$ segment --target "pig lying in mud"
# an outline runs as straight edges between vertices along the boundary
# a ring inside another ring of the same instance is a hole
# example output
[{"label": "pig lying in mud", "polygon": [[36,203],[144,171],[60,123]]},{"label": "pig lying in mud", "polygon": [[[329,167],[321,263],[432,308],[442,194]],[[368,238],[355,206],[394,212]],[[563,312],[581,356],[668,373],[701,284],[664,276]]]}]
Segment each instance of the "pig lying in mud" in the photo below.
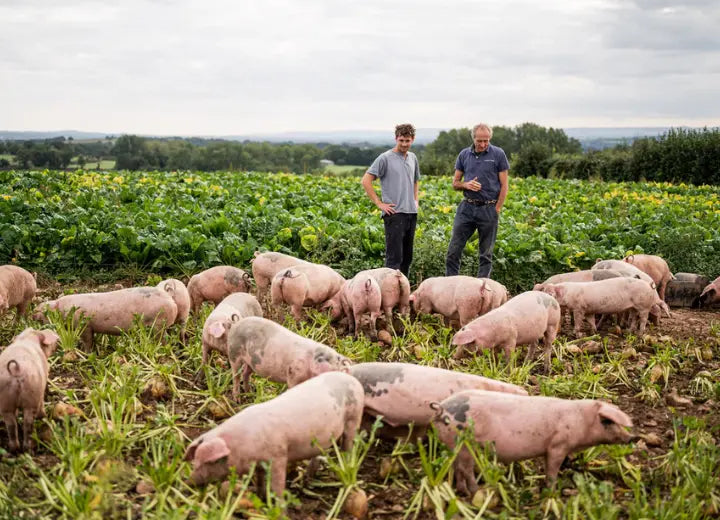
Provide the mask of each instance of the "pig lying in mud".
[{"label": "pig lying in mud", "polygon": [[83,315],[90,319],[81,336],[85,350],[89,352],[92,348],[95,333],[118,335],[131,329],[136,314],[141,317],[143,325],[151,326],[160,336],[167,327],[175,322],[177,314],[177,306],[168,290],[155,287],[136,287],[101,293],[85,293],[62,296],[56,300],[45,302],[37,307],[33,318],[40,321],[46,321],[45,310],[57,310],[66,315],[73,307],[75,320]]},{"label": "pig lying in mud", "polygon": [[457,360],[462,358],[468,345],[472,345],[477,349],[487,349],[502,348],[508,361],[516,345],[529,344],[526,360],[533,358],[539,339],[544,339],[545,374],[549,373],[552,346],[560,327],[560,306],[555,298],[539,291],[528,291],[512,298],[506,303],[469,323],[458,331],[453,338],[452,343],[458,346],[454,356]]},{"label": "pig lying in mud", "polygon": [[429,407],[429,403],[438,402],[460,391],[471,389],[478,389],[512,393],[519,395],[528,395],[522,387],[476,375],[433,367],[404,363],[371,362],[354,365],[350,368],[350,374],[357,378],[362,385],[365,393],[365,414],[372,417],[382,416],[387,436],[403,437],[407,435],[409,425],[413,425],[413,432],[422,437],[435,414]]},{"label": "pig lying in mud", "polygon": [[16,310],[14,321],[14,326],[18,321],[20,316],[27,314],[28,307],[36,293],[37,289],[35,277],[33,274],[17,266],[11,265],[2,265],[0,268],[0,317],[13,306]]},{"label": "pig lying in mud", "polygon": [[227,334],[227,350],[233,374],[233,395],[237,400],[239,393],[240,369],[243,369],[243,384],[245,392],[249,391],[250,376],[253,372],[276,382],[286,383],[290,388],[308,379],[329,371],[347,371],[351,363],[349,359],[339,354],[330,347],[299,335],[272,321],[259,317],[249,317],[232,325]]},{"label": "pig lying in mud", "polygon": [[508,297],[505,287],[497,282],[486,278],[477,278],[460,275],[443,277],[434,277],[424,280],[410,296],[410,300],[416,312],[425,314],[438,313],[446,318],[446,323],[452,320],[458,320],[462,327],[478,316],[482,315],[506,302]]},{"label": "pig lying in mud", "polygon": [[[504,463],[544,456],[547,483],[552,483],[556,480],[561,464],[567,455],[599,444],[631,443],[636,439],[625,429],[633,425],[631,418],[614,405],[595,400],[569,400],[540,396],[523,396],[478,390],[468,390],[456,394],[439,403],[430,405],[436,413],[433,423],[437,430],[439,439],[452,449],[461,432],[470,430],[470,434],[478,443],[493,443],[498,460]],[[474,460],[467,447],[463,447],[454,463],[456,487],[461,494],[473,495],[479,487],[475,481]]]},{"label": "pig lying in mud", "polygon": [[216,266],[208,269],[191,277],[188,283],[187,288],[190,296],[192,312],[196,315],[204,301],[210,301],[217,305],[228,295],[237,292],[249,292],[251,284],[249,275],[241,269],[231,266]]},{"label": "pig lying in mud", "polygon": [[336,441],[343,450],[348,451],[352,449],[356,433],[361,421],[363,406],[363,390],[361,384],[350,375],[337,372],[330,372],[315,377],[288,390],[272,400],[247,407],[215,428],[195,439],[186,450],[185,459],[192,462],[191,482],[196,486],[224,479],[233,467],[239,476],[247,473],[252,463],[267,462],[271,464],[271,490],[280,497],[286,486],[287,463],[311,458],[332,447],[332,442]]},{"label": "pig lying in mud", "polygon": [[328,266],[306,263],[293,266],[277,273],[271,283],[271,290],[272,304],[277,305],[284,303],[288,304],[295,320],[300,321],[302,317],[302,307],[320,307],[340,291],[345,280],[341,275]]},{"label": "pig lying in mud", "polygon": [[17,415],[20,409],[23,413],[23,450],[31,449],[34,419],[44,417],[44,395],[47,384],[49,368],[47,359],[55,350],[59,338],[57,334],[50,330],[36,330],[29,327],[16,337],[11,344],[0,353],[0,408],[8,433],[10,451],[18,451],[20,447],[18,435]]}]

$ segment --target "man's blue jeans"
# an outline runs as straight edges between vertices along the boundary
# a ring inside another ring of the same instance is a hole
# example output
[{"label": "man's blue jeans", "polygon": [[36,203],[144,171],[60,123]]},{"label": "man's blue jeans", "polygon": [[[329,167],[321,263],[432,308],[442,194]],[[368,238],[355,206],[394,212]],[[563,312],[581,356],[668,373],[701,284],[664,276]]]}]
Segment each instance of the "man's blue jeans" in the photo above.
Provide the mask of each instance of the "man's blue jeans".
[{"label": "man's blue jeans", "polygon": [[446,258],[446,276],[459,275],[460,261],[466,243],[477,229],[479,238],[478,248],[479,256],[478,277],[489,277],[492,269],[492,258],[494,245],[496,238],[498,222],[498,214],[494,205],[477,206],[463,201],[458,206],[454,220],[453,231]]}]

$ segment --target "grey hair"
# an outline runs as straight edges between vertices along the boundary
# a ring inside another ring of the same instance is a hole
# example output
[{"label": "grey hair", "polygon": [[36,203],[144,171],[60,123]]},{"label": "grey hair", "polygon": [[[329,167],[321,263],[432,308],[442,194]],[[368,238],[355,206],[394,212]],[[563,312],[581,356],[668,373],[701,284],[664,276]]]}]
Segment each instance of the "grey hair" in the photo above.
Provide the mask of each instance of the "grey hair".
[{"label": "grey hair", "polygon": [[483,129],[488,131],[489,133],[490,138],[492,138],[493,132],[493,131],[492,127],[485,123],[479,123],[475,125],[474,125],[471,131],[471,138],[473,138],[474,139],[476,131],[479,129]]}]

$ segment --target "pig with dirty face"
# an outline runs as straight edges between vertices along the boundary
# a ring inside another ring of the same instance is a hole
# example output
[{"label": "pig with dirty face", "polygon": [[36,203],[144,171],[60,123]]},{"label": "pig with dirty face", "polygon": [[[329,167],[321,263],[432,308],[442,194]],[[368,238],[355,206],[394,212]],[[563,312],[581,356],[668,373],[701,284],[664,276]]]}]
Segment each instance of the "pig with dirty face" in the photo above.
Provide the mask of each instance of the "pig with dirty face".
[{"label": "pig with dirty face", "polygon": [[341,355],[328,346],[297,334],[270,320],[259,317],[248,317],[232,325],[227,334],[227,345],[228,355],[233,373],[233,394],[236,400],[239,396],[240,373],[242,369],[243,386],[245,391],[249,391],[250,378],[253,373],[276,382],[287,383],[289,389],[306,380],[328,371],[347,371],[351,363],[349,359]]},{"label": "pig with dirty face", "polygon": [[195,485],[202,485],[225,478],[233,467],[239,476],[247,473],[253,463],[257,464],[256,470],[260,471],[259,462],[270,462],[271,490],[279,496],[285,490],[287,463],[311,458],[332,447],[333,440],[344,450],[351,451],[361,419],[363,407],[363,390],[359,382],[349,374],[330,372],[318,376],[293,387],[272,400],[247,407],[220,425],[195,439],[186,450],[185,460],[191,461],[193,467],[190,481]]},{"label": "pig with dirty face", "polygon": [[[492,443],[499,461],[504,463],[544,456],[547,482],[552,483],[556,480],[561,464],[567,455],[599,444],[630,443],[636,439],[627,429],[633,426],[631,418],[614,405],[595,400],[569,400],[540,396],[523,396],[478,390],[470,390],[458,393],[439,403],[430,405],[436,414],[433,423],[441,441],[451,448],[455,447],[458,438],[464,432],[480,444]],[[454,463],[456,486],[460,493],[471,495],[478,489],[474,471],[474,460],[467,447],[463,447]]]},{"label": "pig with dirty face", "polygon": [[191,310],[195,314],[199,311],[203,302],[210,301],[217,305],[228,295],[237,292],[249,292],[251,287],[250,276],[243,270],[233,266],[224,265],[212,267],[191,277],[187,286],[191,302]]}]

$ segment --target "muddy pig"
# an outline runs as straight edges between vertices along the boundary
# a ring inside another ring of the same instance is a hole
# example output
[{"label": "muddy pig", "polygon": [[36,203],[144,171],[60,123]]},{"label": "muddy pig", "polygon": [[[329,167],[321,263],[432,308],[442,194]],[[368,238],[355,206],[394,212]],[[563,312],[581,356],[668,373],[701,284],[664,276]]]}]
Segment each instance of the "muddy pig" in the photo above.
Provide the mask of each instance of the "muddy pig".
[{"label": "muddy pig", "polygon": [[692,306],[695,308],[702,307],[708,307],[715,304],[720,303],[720,276],[704,288],[700,296],[694,301]]},{"label": "muddy pig", "polygon": [[582,330],[583,322],[586,318],[593,334],[596,333],[595,314],[618,314],[633,310],[631,317],[632,321],[631,326],[637,324],[637,329],[640,333],[644,332],[648,317],[653,307],[660,304],[659,296],[651,286],[642,280],[631,278],[622,277],[593,282],[568,282],[556,284],[545,284],[542,290],[546,293],[552,295],[563,308],[567,308],[573,314],[575,333],[577,337],[582,337]]},{"label": "muddy pig", "polygon": [[11,307],[15,307],[16,311],[14,321],[14,326],[18,322],[20,315],[26,315],[29,305],[36,293],[37,289],[35,275],[15,265],[2,265],[0,268],[0,317]]},{"label": "muddy pig", "polygon": [[171,296],[177,307],[177,315],[174,323],[180,325],[180,338],[183,345],[187,343],[186,329],[191,303],[189,292],[182,281],[175,279],[168,279],[159,283],[156,287],[168,292]]},{"label": "muddy pig", "polygon": [[640,279],[650,284],[654,290],[656,286],[652,278],[646,273],[637,267],[621,260],[607,260],[597,259],[595,264],[591,268],[591,270],[612,270],[624,273],[624,276],[636,278]]},{"label": "muddy pig", "polygon": [[291,313],[297,322],[302,319],[302,307],[320,307],[338,293],[346,280],[330,267],[319,264],[304,263],[289,268],[277,273],[272,280],[271,287],[272,305],[278,305],[286,302],[290,307]]},{"label": "muddy pig", "polygon": [[252,260],[252,271],[257,290],[257,297],[261,301],[266,297],[271,285],[272,280],[277,273],[294,265],[310,263],[292,256],[276,252],[269,252],[261,253],[256,251]]},{"label": "muddy pig", "polygon": [[249,275],[241,269],[231,266],[224,265],[210,268],[191,277],[188,283],[187,288],[190,295],[191,305],[191,309],[193,313],[197,313],[204,301],[210,301],[217,305],[228,295],[237,292],[249,292],[251,284]]},{"label": "muddy pig", "polygon": [[413,430],[417,435],[423,436],[434,415],[428,403],[441,401],[453,394],[467,389],[479,389],[528,395],[522,387],[476,375],[433,367],[404,363],[371,362],[354,365],[350,368],[350,374],[358,379],[362,385],[365,393],[365,414],[373,417],[382,416],[389,435],[403,437],[407,435],[407,426],[413,425]]},{"label": "muddy pig", "polygon": [[668,282],[674,278],[667,263],[664,259],[657,255],[639,254],[626,256],[623,261],[632,265],[643,271],[651,277],[657,288],[660,299],[665,300],[665,292]]},{"label": "muddy pig", "polygon": [[482,313],[483,309],[489,306],[487,301],[491,296],[492,289],[488,287],[486,279],[482,279],[460,275],[443,277],[434,277],[424,280],[410,296],[410,300],[416,312],[425,314],[438,313],[443,316],[448,324],[450,320],[459,320],[461,326],[465,325]]},{"label": "muddy pig", "polygon": [[0,353],[0,408],[8,433],[10,451],[18,451],[20,447],[18,435],[17,415],[18,409],[23,411],[23,450],[31,449],[31,437],[35,419],[44,417],[44,395],[48,378],[49,367],[47,359],[55,350],[59,338],[57,334],[50,330],[38,330],[27,328],[13,340],[13,342]]},{"label": "muddy pig", "polygon": [[552,345],[560,326],[560,307],[556,299],[540,291],[528,291],[513,298],[501,306],[472,321],[458,331],[453,338],[452,343],[458,346],[454,356],[457,360],[462,357],[468,344],[473,344],[477,348],[503,348],[507,360],[517,345],[529,344],[526,361],[533,358],[539,339],[543,338],[545,350],[545,372],[549,374]]},{"label": "muddy pig", "polygon": [[[361,419],[363,407],[363,391],[359,381],[347,374],[333,372],[320,375],[288,390],[272,400],[247,407],[218,426],[195,439],[186,450],[184,459],[192,462],[193,469],[190,479],[193,484],[200,485],[225,478],[233,466],[238,476],[248,472],[252,463],[271,462],[271,489],[279,497],[285,489],[287,466],[289,462],[313,458],[324,450],[331,449],[335,440],[344,451],[351,451]],[[258,463],[256,470],[261,470]]]},{"label": "muddy pig", "polygon": [[219,303],[206,319],[202,332],[202,364],[207,364],[210,353],[214,350],[227,357],[227,332],[232,324],[244,318],[252,316],[263,317],[261,305],[253,295],[241,292],[229,295]]},{"label": "muddy pig", "polygon": [[[433,421],[441,441],[453,449],[460,433],[470,428],[475,441],[482,443],[493,443],[498,460],[504,463],[544,456],[545,460],[546,479],[549,484],[556,480],[561,464],[567,455],[600,444],[630,443],[637,439],[624,428],[632,427],[632,420],[616,406],[598,400],[569,400],[540,396],[522,396],[478,390],[469,390],[458,393],[439,403],[434,403],[430,406],[438,413]],[[467,447],[463,447],[454,463],[456,484],[458,491],[472,496],[478,489],[475,479],[474,460]]]},{"label": "muddy pig", "polygon": [[177,315],[177,306],[169,292],[161,288],[153,287],[136,287],[101,293],[85,293],[62,296],[56,300],[47,301],[37,307],[33,319],[45,322],[44,310],[57,310],[66,315],[73,307],[76,321],[82,315],[90,319],[82,334],[81,339],[85,350],[89,352],[93,347],[94,333],[117,335],[132,328],[135,313],[141,317],[143,325],[152,327],[161,336],[165,329],[174,323]]},{"label": "muddy pig", "polygon": [[239,395],[240,368],[243,369],[243,383],[245,392],[249,391],[249,380],[253,372],[272,381],[286,383],[290,388],[308,379],[329,371],[347,371],[351,361],[330,347],[299,335],[270,320],[259,317],[248,317],[232,325],[227,334],[228,355],[233,373],[233,396],[237,399]]}]

